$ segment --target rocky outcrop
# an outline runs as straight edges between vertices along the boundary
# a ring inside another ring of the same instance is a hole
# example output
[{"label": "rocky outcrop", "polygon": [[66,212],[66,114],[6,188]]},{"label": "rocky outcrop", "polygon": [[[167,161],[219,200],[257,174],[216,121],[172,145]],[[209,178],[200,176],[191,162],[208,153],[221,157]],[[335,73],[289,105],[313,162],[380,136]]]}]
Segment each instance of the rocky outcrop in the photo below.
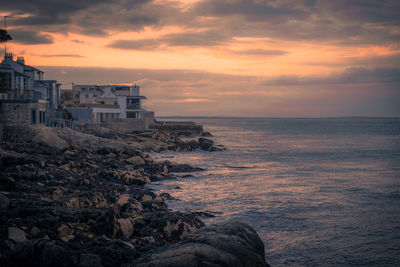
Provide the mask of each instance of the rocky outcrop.
[{"label": "rocky outcrop", "polygon": [[131,263],[125,266],[151,267],[150,266],[168,267],[185,266],[224,266],[228,267],[237,266],[269,266],[265,261],[265,255],[263,243],[255,231],[249,225],[238,222],[226,222],[224,223],[206,226],[189,235],[180,242],[176,244],[162,247],[151,253],[142,257],[135,262]]},{"label": "rocky outcrop", "polygon": [[[153,161],[147,153],[148,146],[143,142],[156,143],[153,147],[162,150],[174,144],[184,148],[184,143],[210,150],[215,146],[213,142],[203,138],[192,142],[183,141],[173,134],[163,133],[145,133],[127,137],[123,140],[106,138],[73,132],[69,129],[49,129],[47,134],[40,129],[28,130],[20,136],[6,136],[10,142],[2,143],[0,150],[0,250],[0,266],[120,266],[124,264],[145,263],[144,258],[154,262],[156,253],[166,253],[168,244],[169,255],[174,253],[170,248],[176,245],[176,249],[181,252],[194,250],[198,254],[189,256],[203,255],[211,263],[255,263],[262,257],[260,247],[252,231],[245,227],[226,226],[231,232],[225,232],[220,229],[206,227],[198,217],[206,215],[198,212],[179,212],[168,210],[166,201],[172,198],[168,193],[156,194],[144,186],[151,181],[176,178],[176,172],[190,172],[203,170],[193,166],[176,164],[168,161],[160,162]],[[188,263],[187,259],[181,258],[175,264]],[[246,258],[249,254],[258,260],[253,262]],[[243,249],[244,254],[234,253],[235,249]],[[201,229],[208,229],[203,233]]]},{"label": "rocky outcrop", "polygon": [[44,151],[42,152],[51,153],[57,153],[63,151],[68,148],[68,144],[65,140],[60,138],[57,134],[53,132],[48,130],[48,128],[37,128],[39,129],[34,137],[33,136],[32,143],[35,144],[40,145],[40,148]]}]

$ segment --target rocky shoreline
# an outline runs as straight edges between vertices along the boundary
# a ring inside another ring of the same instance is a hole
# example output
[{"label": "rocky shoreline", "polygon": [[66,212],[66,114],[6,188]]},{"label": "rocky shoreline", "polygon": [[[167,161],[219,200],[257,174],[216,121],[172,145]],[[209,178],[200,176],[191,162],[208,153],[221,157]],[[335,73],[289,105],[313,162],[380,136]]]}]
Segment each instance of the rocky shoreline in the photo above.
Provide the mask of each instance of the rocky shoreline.
[{"label": "rocky shoreline", "polygon": [[167,192],[157,195],[143,185],[151,182],[179,177],[179,172],[201,171],[201,169],[186,165],[180,165],[168,161],[156,162],[146,153],[152,151],[174,150],[182,152],[198,150],[217,151],[225,148],[215,145],[210,138],[200,137],[189,141],[183,141],[179,133],[158,131],[126,135],[120,135],[107,129],[86,133],[73,131],[69,129],[25,128],[13,125],[4,127],[4,141],[0,148],[0,216],[1,220],[0,235],[0,266],[7,266],[268,266],[264,258],[264,246],[257,233],[249,226],[238,221],[206,226],[198,217],[210,215],[199,212],[185,213],[169,210],[165,201],[172,198]]}]

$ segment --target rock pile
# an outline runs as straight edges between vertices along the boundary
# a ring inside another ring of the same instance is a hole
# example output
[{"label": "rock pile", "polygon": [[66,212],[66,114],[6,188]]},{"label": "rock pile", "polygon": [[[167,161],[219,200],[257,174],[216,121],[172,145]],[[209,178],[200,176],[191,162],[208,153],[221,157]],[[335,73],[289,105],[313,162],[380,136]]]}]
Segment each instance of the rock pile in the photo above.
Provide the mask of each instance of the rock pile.
[{"label": "rock pile", "polygon": [[[245,225],[206,226],[198,217],[199,213],[184,213],[168,210],[166,200],[173,198],[167,193],[157,195],[143,186],[151,181],[175,178],[175,172],[201,170],[187,165],[180,165],[169,162],[154,162],[145,152],[150,147],[143,143],[155,140],[159,149],[170,147],[173,142],[178,147],[183,141],[172,142],[172,136],[158,136],[152,133],[149,137],[139,136],[137,140],[114,140],[74,133],[74,137],[66,131],[45,133],[39,129],[5,142],[0,149],[0,222],[0,266],[118,266],[125,265],[134,266],[139,263],[143,266],[154,261],[159,255],[177,255],[193,248],[214,264],[235,263],[228,266],[245,266],[249,263],[256,263],[262,266],[264,254],[263,246],[254,230]],[[159,265],[162,266],[190,266],[194,255],[179,259],[176,265]],[[197,143],[199,148],[212,151],[213,143],[200,138]],[[235,250],[243,250],[242,254],[237,254]]]}]

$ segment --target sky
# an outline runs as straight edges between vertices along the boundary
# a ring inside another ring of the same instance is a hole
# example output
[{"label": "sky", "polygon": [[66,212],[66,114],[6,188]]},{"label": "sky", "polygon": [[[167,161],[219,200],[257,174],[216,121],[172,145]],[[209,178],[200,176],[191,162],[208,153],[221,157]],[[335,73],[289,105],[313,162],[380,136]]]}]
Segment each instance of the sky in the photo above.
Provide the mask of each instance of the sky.
[{"label": "sky", "polygon": [[141,86],[141,93],[147,96],[145,107],[160,116],[176,115],[187,116],[309,117],[366,116],[400,116],[400,1],[396,0],[180,0],[173,1],[155,0],[90,0],[82,1],[60,0],[14,0],[3,2],[0,7],[0,16],[7,16],[7,29],[14,40],[7,42],[7,51],[17,56],[24,56],[26,63],[44,70],[46,79],[55,79],[61,82],[65,89],[71,88],[71,84],[137,84]]}]

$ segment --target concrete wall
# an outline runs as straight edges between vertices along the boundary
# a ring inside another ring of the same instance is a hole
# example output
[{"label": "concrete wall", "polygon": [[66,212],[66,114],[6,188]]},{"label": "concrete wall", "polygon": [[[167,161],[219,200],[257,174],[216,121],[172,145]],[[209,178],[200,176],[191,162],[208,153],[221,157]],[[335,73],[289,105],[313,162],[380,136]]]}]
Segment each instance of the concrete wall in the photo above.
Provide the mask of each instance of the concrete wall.
[{"label": "concrete wall", "polygon": [[102,123],[102,126],[117,131],[125,133],[130,133],[134,131],[143,131],[149,129],[149,123],[150,123],[148,119],[128,118],[121,119],[115,118],[113,119],[108,119],[106,122]]},{"label": "concrete wall", "polygon": [[172,131],[187,132],[195,134],[200,134],[203,130],[203,129],[202,125],[197,124],[193,122],[181,122],[175,121],[177,122],[160,122],[154,123],[149,125],[149,129],[154,129],[168,131]]}]

